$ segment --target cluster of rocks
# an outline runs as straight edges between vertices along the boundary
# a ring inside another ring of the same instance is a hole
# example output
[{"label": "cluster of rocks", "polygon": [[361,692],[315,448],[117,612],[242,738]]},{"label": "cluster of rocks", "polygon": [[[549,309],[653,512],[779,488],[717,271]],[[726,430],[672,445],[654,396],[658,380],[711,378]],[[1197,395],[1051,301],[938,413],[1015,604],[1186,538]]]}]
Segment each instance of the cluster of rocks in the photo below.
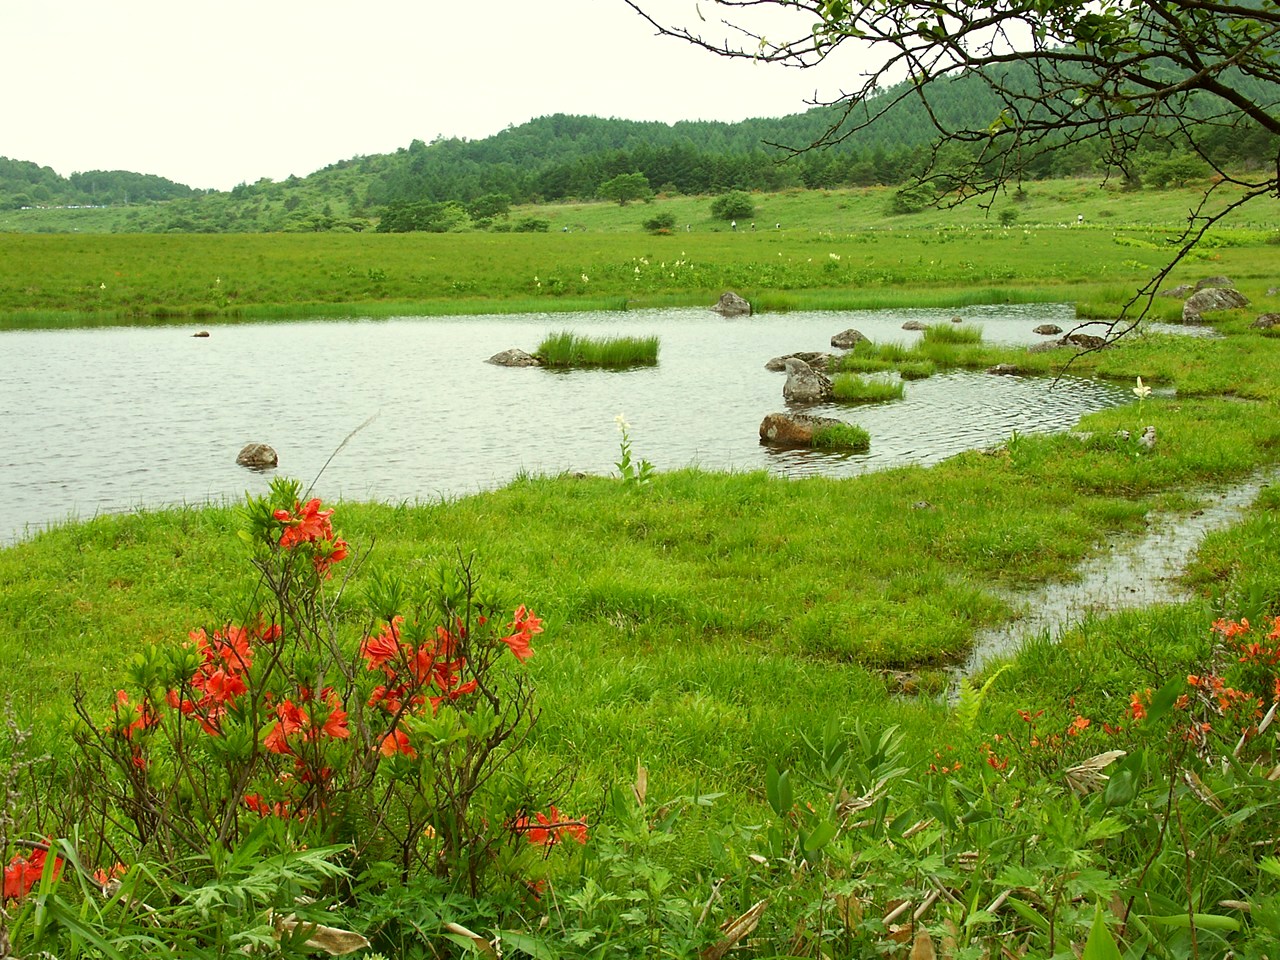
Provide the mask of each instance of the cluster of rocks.
[{"label": "cluster of rocks", "polygon": [[[1159,296],[1183,299],[1182,322],[1189,324],[1202,324],[1204,314],[1217,311],[1243,308],[1250,304],[1249,299],[1239,292],[1229,277],[1219,275],[1201,279],[1195,285],[1183,284],[1160,292]],[[1255,322],[1254,326],[1264,329],[1271,327],[1272,323]],[[1276,287],[1268,291],[1268,296],[1275,295]],[[1265,314],[1258,321],[1271,315]]]}]

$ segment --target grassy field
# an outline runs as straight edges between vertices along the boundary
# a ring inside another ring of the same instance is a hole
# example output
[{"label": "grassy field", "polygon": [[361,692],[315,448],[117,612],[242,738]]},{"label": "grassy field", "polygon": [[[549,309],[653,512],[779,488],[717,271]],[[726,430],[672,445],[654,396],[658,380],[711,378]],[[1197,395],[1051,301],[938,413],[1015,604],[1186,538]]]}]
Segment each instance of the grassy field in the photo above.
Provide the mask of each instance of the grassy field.
[{"label": "grassy field", "polygon": [[[757,229],[731,231],[704,215],[670,236],[647,235],[637,228],[651,207],[583,204],[536,210],[560,227],[546,234],[172,235],[0,233],[0,326],[52,326],[90,323],[223,321],[330,316],[531,311],[713,303],[724,289],[736,289],[761,310],[969,304],[982,302],[1077,301],[1086,315],[1112,315],[1164,262],[1195,191],[1120,193],[1074,181],[1031,185],[1025,215],[1015,226],[998,226],[974,206],[886,218],[884,189],[763,196]],[[1273,284],[1272,230],[1260,222],[1267,211],[1256,204],[1246,210],[1261,219],[1219,231],[1169,282],[1193,281],[1208,273],[1229,272],[1243,291],[1256,298]],[[676,198],[654,203],[690,216],[703,200]],[[1081,227],[1074,223],[1088,196],[1095,205]]]},{"label": "grassy field", "polygon": [[[1256,303],[1213,319],[1219,338],[1137,333],[1096,354],[1028,354],[969,341],[859,347],[858,371],[1014,364],[1033,374],[1059,369],[1172,389],[1083,418],[1076,436],[1013,436],[998,449],[842,481],[679,470],[632,482],[617,477],[525,476],[496,492],[435,504],[338,504],[332,521],[351,546],[332,622],[355,638],[370,626],[369,602],[391,571],[426,580],[439,563],[474,552],[483,579],[510,606],[527,602],[546,623],[527,668],[541,714],[511,780],[554,779],[553,802],[585,816],[593,840],[503,860],[483,897],[429,875],[407,881],[383,864],[348,860],[352,880],[320,886],[330,921],[368,932],[386,957],[439,957],[459,952],[453,921],[536,957],[696,956],[724,941],[721,926],[767,902],[742,954],[755,957],[903,956],[924,937],[940,957],[1107,956],[1098,926],[1133,956],[1266,956],[1279,939],[1280,810],[1269,775],[1280,756],[1269,722],[1199,694],[1201,677],[1276,690],[1275,661],[1250,663],[1209,626],[1219,617],[1248,617],[1266,633],[1280,609],[1280,495],[1272,485],[1241,524],[1205,539],[1184,579],[1193,600],[1104,618],[1082,611],[1056,644],[1034,636],[1017,656],[961,686],[957,703],[942,695],[978,628],[1012,618],[1009,590],[1068,579],[1112,537],[1141,533],[1158,511],[1193,512],[1225,484],[1280,464],[1280,340],[1249,325],[1266,304],[1276,260],[1263,232],[1240,229],[1180,270],[1179,280],[1226,272]],[[208,237],[0,236],[0,287],[9,324],[120,317],[165,306],[166,315],[238,318],[312,302],[413,303],[407,284],[432,291],[420,302],[581,304],[597,285],[622,301],[687,303],[730,285],[759,298],[896,298],[904,304],[986,297],[1122,300],[1164,256],[1163,234],[1146,228],[934,226],[840,234],[787,226],[782,228],[653,237],[595,227],[537,235]],[[209,507],[107,516],[46,531],[0,552],[0,665],[18,725],[34,729],[43,802],[8,801],[25,836],[69,833],[67,716],[77,684],[99,717],[145,674],[140,653],[180,649],[190,630],[242,617],[260,589],[241,537],[241,510]],[[294,886],[265,885],[233,901],[242,916],[293,907]],[[16,945],[58,945],[56,922],[42,942],[20,907]],[[125,897],[111,929],[147,933]],[[193,888],[164,888],[143,902],[183,904]],[[84,845],[113,831],[106,823],[77,824]],[[96,911],[94,896],[68,896],[72,918]],[[184,872],[225,898],[228,879]],[[1150,424],[1159,438],[1153,450],[1130,440]],[[479,284],[449,302],[445,281]]]}]

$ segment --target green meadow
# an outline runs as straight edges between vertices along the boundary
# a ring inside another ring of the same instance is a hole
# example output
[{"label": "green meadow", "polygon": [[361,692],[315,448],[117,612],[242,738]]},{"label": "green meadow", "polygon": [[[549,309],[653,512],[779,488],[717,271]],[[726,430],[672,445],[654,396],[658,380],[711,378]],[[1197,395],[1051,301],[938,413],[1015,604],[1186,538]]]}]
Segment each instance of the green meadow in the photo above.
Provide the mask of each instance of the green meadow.
[{"label": "green meadow", "polygon": [[[1017,222],[1004,226],[971,203],[958,209],[889,217],[882,212],[891,194],[886,188],[760,196],[757,228],[732,231],[706,213],[706,198],[674,198],[629,205],[593,203],[517,209],[511,216],[540,216],[554,225],[548,233],[194,235],[0,233],[0,325],[8,327],[195,321],[205,324],[255,319],[616,309],[713,303],[725,289],[736,289],[760,311],[1075,300],[1084,315],[1110,316],[1165,262],[1195,194],[1194,190],[1118,192],[1089,182],[1058,181],[1030,185]],[[1245,214],[1259,218],[1216,231],[1168,281],[1176,283],[1227,271],[1251,297],[1271,286],[1275,230],[1265,221],[1273,201],[1258,201]],[[649,235],[638,226],[657,208],[670,208],[685,226],[668,235]],[[1173,304],[1159,303],[1158,313],[1174,315]],[[103,211],[29,211],[93,215]]]},{"label": "green meadow", "polygon": [[[918,346],[860,345],[841,369],[922,377],[937,369],[1013,364],[1026,374],[1076,373],[1159,389],[1083,419],[1069,436],[1012,436],[999,448],[843,480],[664,469],[662,450],[634,449],[659,471],[608,476],[522,476],[501,490],[439,503],[334,503],[333,528],[349,545],[317,608],[280,606],[350,655],[386,613],[396,577],[433,584],[434,571],[468,557],[505,611],[527,603],[545,628],[498,691],[535,690],[536,722],[477,794],[476,844],[493,845],[481,884],[450,872],[429,844],[455,826],[406,804],[380,812],[379,830],[418,825],[399,858],[373,856],[384,836],[323,846],[313,819],[279,813],[238,834],[242,859],[210,840],[166,861],[157,841],[130,838],[126,799],[152,790],[183,809],[191,795],[166,786],[187,755],[151,762],[127,736],[117,766],[90,766],[70,738],[106,721],[118,690],[159,689],[155,667],[200,627],[212,630],[262,608],[271,550],[253,552],[240,505],[145,511],[55,527],[0,551],[0,662],[13,714],[0,764],[12,836],[71,838],[87,869],[124,862],[126,888],[106,896],[66,874],[9,909],[16,948],[65,956],[230,955],[270,907],[366,934],[368,958],[510,954],[543,957],[959,957],[1268,956],[1280,941],[1280,804],[1275,795],[1280,535],[1275,484],[1231,528],[1206,537],[1179,578],[1190,600],[1103,616],[1082,607],[1056,640],[1036,635],[1012,658],[956,679],[978,631],[1018,617],[1020,590],[1043,583],[1071,584],[1082,562],[1280,463],[1280,340],[1250,323],[1275,305],[1273,231],[1259,224],[1219,231],[1170,282],[1226,273],[1254,305],[1212,316],[1214,339],[1135,331],[1103,351],[1030,353],[985,344],[966,327],[942,325]],[[1179,197],[1033,184],[1013,226],[994,226],[971,212],[885,219],[876,191],[761,197],[755,230],[711,225],[690,199],[661,200],[694,229],[657,237],[626,228],[642,211],[614,204],[537,210],[555,224],[547,234],[190,236],[0,234],[0,323],[10,326],[135,322],[243,322],[256,318],[709,303],[728,287],[771,309],[1067,300],[1109,319],[1165,259]],[[482,710],[449,727],[450,700],[410,728],[424,754],[453,758],[475,747]],[[556,809],[588,842],[510,826],[534,810]],[[74,800],[96,780],[124,786],[99,806]],[[302,945],[273,942],[269,929],[257,947],[294,956]],[[371,815],[349,800],[335,830]],[[409,776],[410,760],[393,755],[385,777]],[[1181,301],[1156,299],[1156,317],[1177,317]],[[510,805],[526,794],[555,808]],[[1135,439],[1153,425],[1154,448]]]}]

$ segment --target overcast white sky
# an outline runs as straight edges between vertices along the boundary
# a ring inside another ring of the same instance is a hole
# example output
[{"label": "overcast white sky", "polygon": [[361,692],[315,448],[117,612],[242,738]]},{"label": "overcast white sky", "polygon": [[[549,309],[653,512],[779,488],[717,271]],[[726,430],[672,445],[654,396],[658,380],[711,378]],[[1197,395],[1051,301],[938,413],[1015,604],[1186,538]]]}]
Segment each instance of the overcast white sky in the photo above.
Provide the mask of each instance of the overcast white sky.
[{"label": "overcast white sky", "polygon": [[[441,135],[479,139],[546,113],[570,113],[672,122],[682,119],[735,120],[800,112],[817,90],[832,96],[856,81],[856,65],[842,57],[843,76],[722,59],[661,36],[620,0],[187,0],[0,0],[0,155],[50,166],[63,175],[90,169],[125,169],[161,175],[192,186],[228,189],[238,183],[305,175],[342,158],[384,152]],[[691,10],[693,0],[653,0],[655,11]],[[687,17],[717,39],[726,31]]]}]

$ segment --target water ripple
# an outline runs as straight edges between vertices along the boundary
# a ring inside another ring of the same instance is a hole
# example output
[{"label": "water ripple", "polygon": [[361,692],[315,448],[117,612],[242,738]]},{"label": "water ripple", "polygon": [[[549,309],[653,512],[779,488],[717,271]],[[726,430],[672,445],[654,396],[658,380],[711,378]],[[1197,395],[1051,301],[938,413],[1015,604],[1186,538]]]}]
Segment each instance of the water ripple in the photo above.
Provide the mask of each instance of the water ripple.
[{"label": "water ripple", "polygon": [[[955,372],[908,384],[904,400],[874,407],[825,406],[813,411],[860,424],[872,434],[872,450],[865,456],[774,450],[758,444],[758,427],[765,414],[786,409],[781,397],[782,375],[763,370],[766,359],[791,351],[828,349],[830,336],[852,325],[874,340],[910,344],[920,335],[900,330],[904,320],[945,321],[951,309],[801,313],[726,321],[705,310],[680,309],[618,313],[250,324],[215,327],[210,338],[192,338],[179,327],[0,332],[0,490],[0,543],[54,521],[143,506],[235,499],[265,489],[270,478],[235,466],[235,454],[248,441],[268,442],[279,451],[282,471],[309,482],[346,435],[371,416],[375,418],[325,470],[317,491],[326,498],[429,500],[500,486],[521,471],[611,473],[619,450],[613,416],[623,410],[631,424],[635,453],[663,468],[764,469],[783,475],[847,476],[902,463],[932,463],[961,451],[997,443],[1014,432],[1065,430],[1086,412],[1128,400],[1125,390],[1085,380],[1058,381]],[[563,329],[595,334],[660,336],[659,366],[622,372],[505,369],[482,362],[507,346],[533,349],[545,334]],[[1070,305],[966,308],[964,318],[982,325],[987,341],[1014,344],[1038,341],[1031,329],[1039,323],[1075,324]]]}]

